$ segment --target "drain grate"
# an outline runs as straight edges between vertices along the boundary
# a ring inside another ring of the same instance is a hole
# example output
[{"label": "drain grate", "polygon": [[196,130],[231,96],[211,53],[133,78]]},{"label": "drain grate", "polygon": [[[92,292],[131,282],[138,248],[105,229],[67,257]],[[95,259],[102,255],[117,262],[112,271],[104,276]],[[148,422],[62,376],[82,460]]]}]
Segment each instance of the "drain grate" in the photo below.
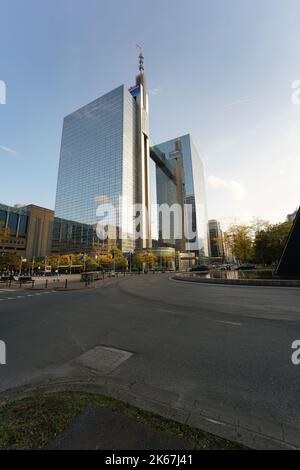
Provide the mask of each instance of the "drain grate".
[{"label": "drain grate", "polygon": [[121,365],[124,361],[128,360],[132,355],[130,352],[118,349],[103,346],[99,346],[85,353],[77,358],[76,362],[82,366],[98,371],[102,373],[106,373],[111,372]]}]

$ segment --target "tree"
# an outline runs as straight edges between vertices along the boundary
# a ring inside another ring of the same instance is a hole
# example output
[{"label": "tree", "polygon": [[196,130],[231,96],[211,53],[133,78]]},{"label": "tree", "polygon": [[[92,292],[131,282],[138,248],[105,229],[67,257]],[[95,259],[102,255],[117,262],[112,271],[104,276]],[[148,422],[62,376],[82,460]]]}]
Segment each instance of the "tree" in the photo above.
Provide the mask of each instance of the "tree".
[{"label": "tree", "polygon": [[37,257],[39,258],[35,258],[34,265],[36,268],[40,269],[44,269],[45,265],[45,258],[41,257]]},{"label": "tree", "polygon": [[227,243],[229,243],[232,252],[237,261],[242,263],[252,261],[254,252],[253,247],[254,236],[253,229],[252,225],[231,225],[228,230],[226,234],[227,239]]},{"label": "tree", "polygon": [[265,230],[270,226],[270,222],[264,219],[260,219],[259,217],[254,217],[251,222],[251,226],[255,234],[260,231]]},{"label": "tree", "polygon": [[148,269],[149,268],[153,268],[157,263],[158,258],[157,257],[154,253],[150,252],[138,252],[133,255],[133,257],[132,261],[134,266],[140,269],[146,265]]},{"label": "tree", "polygon": [[99,255],[97,259],[98,265],[100,267],[105,270],[111,269],[114,263],[114,262],[111,255]]},{"label": "tree", "polygon": [[154,253],[150,252],[148,252],[145,256],[145,261],[149,267],[153,268],[157,263],[158,258],[157,257]]},{"label": "tree", "polygon": [[[89,256],[84,255],[85,257],[85,266],[87,270],[94,270],[96,269],[98,265],[97,261],[93,258]],[[81,259],[81,263],[83,262]]]},{"label": "tree", "polygon": [[21,260],[21,256],[17,254],[13,253],[9,253],[3,252],[5,253],[0,254],[0,268],[2,271],[5,270],[12,270],[17,271],[20,267]]},{"label": "tree", "polygon": [[254,257],[256,262],[261,264],[268,265],[277,264],[279,261],[283,252],[292,224],[291,222],[284,222],[277,224],[269,225],[263,230],[258,231],[255,236],[254,249]]},{"label": "tree", "polygon": [[52,267],[52,269],[56,269],[62,264],[61,261],[61,256],[59,255],[51,255],[47,257],[47,265]]},{"label": "tree", "polygon": [[140,253],[142,252],[138,253],[134,253],[132,260],[132,263],[136,268],[140,268],[139,269],[143,267],[143,265],[145,257],[144,253]]},{"label": "tree", "polygon": [[11,236],[11,233],[9,229],[2,226],[0,228],[0,243],[4,243],[5,240]]},{"label": "tree", "polygon": [[116,269],[122,269],[127,268],[128,264],[128,262],[126,258],[123,255],[122,251],[116,247],[112,247],[114,248],[111,248],[110,252],[113,262],[113,267],[114,265]]}]

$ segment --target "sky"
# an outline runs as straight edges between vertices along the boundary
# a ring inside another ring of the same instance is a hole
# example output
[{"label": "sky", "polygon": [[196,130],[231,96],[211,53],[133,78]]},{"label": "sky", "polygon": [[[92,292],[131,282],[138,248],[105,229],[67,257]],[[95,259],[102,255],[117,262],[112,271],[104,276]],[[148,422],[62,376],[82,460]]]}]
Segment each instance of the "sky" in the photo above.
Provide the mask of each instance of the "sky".
[{"label": "sky", "polygon": [[281,221],[300,204],[300,101],[293,99],[293,84],[300,79],[300,4],[299,0],[26,0],[0,0],[1,29],[0,84],[6,84],[6,104],[0,104],[0,202],[8,205],[32,203],[54,209],[63,117],[123,83],[128,87],[134,84],[137,67],[137,43],[142,45],[145,58],[145,71],[148,80],[151,140],[157,143],[190,133],[204,164],[209,218],[220,219],[224,226],[232,222],[248,222],[253,217],[263,218],[275,223]]}]

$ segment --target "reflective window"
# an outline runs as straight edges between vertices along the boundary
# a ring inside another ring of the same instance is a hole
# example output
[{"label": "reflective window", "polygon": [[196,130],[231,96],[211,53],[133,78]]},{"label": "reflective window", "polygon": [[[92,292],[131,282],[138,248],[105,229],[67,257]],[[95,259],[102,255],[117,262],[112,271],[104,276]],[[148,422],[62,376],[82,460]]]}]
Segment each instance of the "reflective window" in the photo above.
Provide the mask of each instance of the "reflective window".
[{"label": "reflective window", "polygon": [[8,222],[7,226],[10,231],[11,234],[16,235],[17,231],[19,215],[17,213],[11,212],[10,211],[8,218]]},{"label": "reflective window", "polygon": [[[135,202],[136,188],[136,168],[135,161],[137,154],[136,120],[137,104],[125,87],[121,86],[67,116],[64,120],[58,178],[55,211],[55,217],[70,222],[69,239],[80,243],[93,243],[95,236],[95,227],[97,223],[96,211],[99,204],[110,203],[115,207],[117,215],[117,226],[125,225],[128,232],[120,247],[125,251],[129,251],[134,247],[131,235],[133,228],[133,221],[128,220],[124,225],[122,218],[122,210],[119,206],[119,196],[124,195],[130,204]],[[60,230],[67,231],[66,221]],[[59,235],[57,226],[53,236]],[[114,220],[108,220],[108,224],[114,224]],[[66,238],[60,233],[61,240]],[[56,238],[53,243],[59,243]]]}]

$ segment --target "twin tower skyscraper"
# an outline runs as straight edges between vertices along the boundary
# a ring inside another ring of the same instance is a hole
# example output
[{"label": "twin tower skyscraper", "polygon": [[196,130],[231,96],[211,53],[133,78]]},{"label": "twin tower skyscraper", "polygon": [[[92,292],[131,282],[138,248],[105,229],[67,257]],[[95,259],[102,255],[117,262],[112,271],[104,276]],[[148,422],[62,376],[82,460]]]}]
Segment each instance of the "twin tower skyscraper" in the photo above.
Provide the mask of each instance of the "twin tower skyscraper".
[{"label": "twin tower skyscraper", "polygon": [[[144,59],[142,51],[139,56],[139,70],[135,85],[128,89],[122,85],[72,113],[64,118],[57,186],[52,252],[65,253],[96,253],[109,245],[116,245],[124,252],[132,252],[137,249],[149,249],[153,246],[173,246],[180,251],[194,251],[204,256],[208,255],[206,203],[202,163],[189,135],[183,136],[155,146],[150,146],[149,129],[149,113],[146,77],[144,71]],[[182,223],[183,231],[178,233],[178,222]],[[169,225],[169,230],[165,231],[166,225]]]}]

